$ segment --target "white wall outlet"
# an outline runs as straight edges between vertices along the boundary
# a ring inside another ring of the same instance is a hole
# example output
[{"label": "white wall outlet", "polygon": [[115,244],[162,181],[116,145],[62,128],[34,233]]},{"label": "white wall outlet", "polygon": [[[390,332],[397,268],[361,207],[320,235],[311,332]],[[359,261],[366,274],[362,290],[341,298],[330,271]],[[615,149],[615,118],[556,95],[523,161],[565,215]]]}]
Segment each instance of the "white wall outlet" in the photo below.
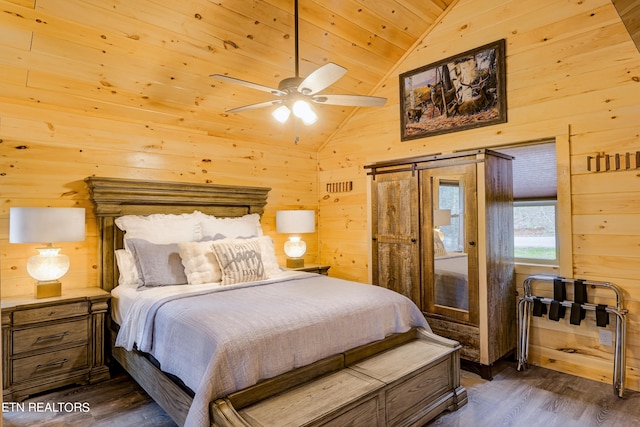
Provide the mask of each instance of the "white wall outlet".
[{"label": "white wall outlet", "polygon": [[599,343],[602,345],[608,346],[612,346],[612,332],[608,330],[600,330],[599,333]]}]

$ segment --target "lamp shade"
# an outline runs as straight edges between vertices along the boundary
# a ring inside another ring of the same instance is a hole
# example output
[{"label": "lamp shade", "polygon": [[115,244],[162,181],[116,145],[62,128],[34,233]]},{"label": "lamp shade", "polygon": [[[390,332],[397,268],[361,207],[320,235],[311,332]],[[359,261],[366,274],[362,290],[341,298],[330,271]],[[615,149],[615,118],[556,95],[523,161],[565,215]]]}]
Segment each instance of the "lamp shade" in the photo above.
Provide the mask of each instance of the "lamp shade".
[{"label": "lamp shade", "polygon": [[447,226],[451,224],[451,210],[447,209],[438,209],[433,211],[433,218],[434,226],[438,227],[441,226]]},{"label": "lamp shade", "polygon": [[279,233],[294,234],[311,233],[315,231],[315,210],[281,210],[276,212],[276,231]]},{"label": "lamp shade", "polygon": [[85,239],[85,208],[10,208],[10,230],[9,243],[41,243],[68,242],[81,241]]}]

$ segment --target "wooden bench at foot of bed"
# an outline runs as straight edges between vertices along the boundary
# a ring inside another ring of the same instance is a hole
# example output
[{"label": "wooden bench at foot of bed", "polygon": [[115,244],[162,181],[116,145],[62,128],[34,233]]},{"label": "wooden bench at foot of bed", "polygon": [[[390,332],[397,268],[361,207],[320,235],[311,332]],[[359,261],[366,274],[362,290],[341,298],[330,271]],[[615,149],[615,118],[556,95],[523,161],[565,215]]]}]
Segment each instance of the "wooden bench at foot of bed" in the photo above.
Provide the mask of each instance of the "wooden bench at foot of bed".
[{"label": "wooden bench at foot of bed", "polygon": [[[459,383],[459,344],[419,329],[404,343],[368,357],[366,353],[344,353],[343,367],[261,400],[251,388],[211,403],[212,425],[218,427],[259,426],[269,427],[286,426],[421,426],[445,410],[455,410],[467,403],[467,392]],[[267,382],[256,385],[257,389],[277,389],[280,385],[272,385]]]}]

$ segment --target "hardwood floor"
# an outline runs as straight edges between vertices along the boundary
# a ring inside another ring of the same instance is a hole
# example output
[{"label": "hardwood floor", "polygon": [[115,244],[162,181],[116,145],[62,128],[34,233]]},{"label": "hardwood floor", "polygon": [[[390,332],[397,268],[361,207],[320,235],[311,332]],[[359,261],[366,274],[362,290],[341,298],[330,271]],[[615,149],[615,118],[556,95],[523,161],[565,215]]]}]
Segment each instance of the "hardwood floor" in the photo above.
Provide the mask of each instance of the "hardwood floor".
[{"label": "hardwood floor", "polygon": [[[462,371],[462,383],[468,389],[469,403],[458,411],[444,414],[429,423],[429,427],[442,426],[476,427],[515,426],[533,427],[538,426],[584,427],[589,426],[640,426],[640,393],[626,390],[624,399],[616,397],[610,384],[601,383],[541,368],[533,367],[524,372],[517,372],[513,363],[501,362],[495,370],[493,381],[484,381],[477,375],[466,371]],[[71,413],[53,412],[4,412],[4,427],[100,426],[119,427],[175,427],[175,423],[124,373],[118,371],[111,380],[99,384],[68,388],[26,400],[25,404],[40,402],[74,402],[87,403],[90,410],[86,412],[79,411]]]},{"label": "hardwood floor", "polygon": [[514,363],[499,362],[498,372],[492,381],[484,381],[479,376],[463,370],[461,381],[468,391],[469,403],[454,413],[445,413],[428,424],[429,426],[468,427],[522,426],[527,427],[580,427],[593,426],[622,427],[640,426],[640,393],[632,391],[625,391],[624,397],[620,398],[615,395],[612,385],[582,378],[538,367],[531,367],[523,372],[517,372]]},{"label": "hardwood floor", "polygon": [[[50,393],[30,398],[24,401],[26,410],[22,412],[3,413],[3,427],[60,427],[64,426],[103,427],[176,427],[176,425],[166,413],[123,371],[116,371],[110,380],[92,385],[67,388]],[[90,409],[86,412],[81,411],[74,411],[69,413],[48,411],[29,411],[29,403],[34,404],[38,402],[44,403],[49,402],[55,403],[70,402],[87,403]]]}]

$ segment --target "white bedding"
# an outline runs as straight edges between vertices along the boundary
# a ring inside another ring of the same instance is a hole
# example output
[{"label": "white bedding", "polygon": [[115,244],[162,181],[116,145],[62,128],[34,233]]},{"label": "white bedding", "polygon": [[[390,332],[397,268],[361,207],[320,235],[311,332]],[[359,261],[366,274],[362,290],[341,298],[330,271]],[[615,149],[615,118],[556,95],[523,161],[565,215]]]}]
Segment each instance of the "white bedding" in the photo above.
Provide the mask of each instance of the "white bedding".
[{"label": "white bedding", "polygon": [[466,253],[448,253],[447,255],[434,258],[434,268],[436,296],[436,304],[468,310],[468,257]]},{"label": "white bedding", "polygon": [[112,291],[114,305],[113,316],[121,326],[116,343],[130,350],[135,345],[141,350],[152,354],[160,363],[163,371],[176,375],[196,393],[186,421],[187,426],[208,426],[208,403],[214,399],[245,388],[258,382],[358,346],[381,339],[393,333],[405,332],[412,327],[421,327],[430,330],[420,310],[406,297],[381,287],[351,282],[311,273],[285,272],[275,278],[265,281],[227,286],[215,284],[162,287],[138,291],[133,288],[117,288]]}]

